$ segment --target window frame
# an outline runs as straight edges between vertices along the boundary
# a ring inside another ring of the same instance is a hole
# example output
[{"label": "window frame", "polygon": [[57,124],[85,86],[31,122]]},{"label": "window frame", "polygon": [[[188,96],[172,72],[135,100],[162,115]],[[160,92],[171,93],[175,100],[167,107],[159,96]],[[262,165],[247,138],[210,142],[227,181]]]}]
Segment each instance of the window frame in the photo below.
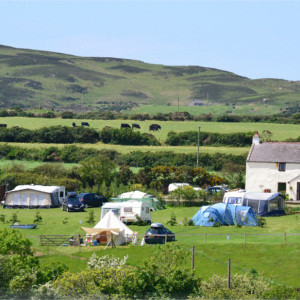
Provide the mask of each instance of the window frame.
[{"label": "window frame", "polygon": [[[281,172],[285,172],[286,170],[286,163],[281,162],[279,163],[278,164],[278,171]],[[285,168],[280,168],[283,167]]]}]

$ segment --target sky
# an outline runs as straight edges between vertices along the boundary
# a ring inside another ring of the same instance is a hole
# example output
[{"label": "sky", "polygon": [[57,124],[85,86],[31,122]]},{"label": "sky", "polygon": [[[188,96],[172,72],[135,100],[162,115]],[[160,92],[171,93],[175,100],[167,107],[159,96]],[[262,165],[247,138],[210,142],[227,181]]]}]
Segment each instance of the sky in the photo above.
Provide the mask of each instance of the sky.
[{"label": "sky", "polygon": [[115,57],[139,60],[149,63],[168,65],[195,65],[225,70],[254,79],[259,78],[277,78],[289,80],[300,80],[300,1],[277,0],[271,1],[246,0],[242,1],[212,0],[205,1],[197,0],[174,1],[170,0],[160,1],[153,0],[119,1],[86,1],[75,0],[59,1],[32,1],[0,0],[0,44],[15,47],[59,52],[81,56]]}]

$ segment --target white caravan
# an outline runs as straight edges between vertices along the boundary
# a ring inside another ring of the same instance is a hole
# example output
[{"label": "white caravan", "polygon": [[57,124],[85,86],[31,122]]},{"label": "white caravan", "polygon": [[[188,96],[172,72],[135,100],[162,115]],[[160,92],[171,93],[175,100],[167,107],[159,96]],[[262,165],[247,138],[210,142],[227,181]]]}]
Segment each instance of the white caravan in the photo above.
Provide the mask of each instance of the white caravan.
[{"label": "white caravan", "polygon": [[101,209],[101,219],[105,216],[108,211],[112,210],[119,219],[123,222],[127,224],[128,223],[137,222],[138,220],[137,216],[142,220],[148,222],[150,225],[151,221],[151,215],[149,203],[140,201],[130,200],[129,201],[121,202],[108,202],[103,205]]}]

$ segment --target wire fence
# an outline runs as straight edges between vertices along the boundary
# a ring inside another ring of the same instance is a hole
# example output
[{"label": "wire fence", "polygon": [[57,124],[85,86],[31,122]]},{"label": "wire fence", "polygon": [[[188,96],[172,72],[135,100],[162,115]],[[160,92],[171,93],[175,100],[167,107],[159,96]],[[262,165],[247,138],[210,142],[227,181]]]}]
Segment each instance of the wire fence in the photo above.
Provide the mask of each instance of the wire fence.
[{"label": "wire fence", "polygon": [[[279,245],[300,244],[300,233],[288,233],[266,234],[245,233],[241,234],[233,233],[178,233],[174,235],[156,234],[156,240],[152,243],[158,243],[165,244],[166,242],[173,241],[180,245],[181,244],[185,246],[194,244],[192,245],[227,244],[238,244],[242,245],[253,244],[275,244]],[[123,236],[121,241],[116,242],[119,236],[109,235],[104,234],[93,236],[88,236],[76,234],[74,235],[63,235],[65,236],[55,235],[28,236],[26,237],[39,239],[38,246],[76,246],[80,247],[85,246],[112,246],[112,247],[131,244],[138,245],[144,245],[144,235],[138,234]]]}]

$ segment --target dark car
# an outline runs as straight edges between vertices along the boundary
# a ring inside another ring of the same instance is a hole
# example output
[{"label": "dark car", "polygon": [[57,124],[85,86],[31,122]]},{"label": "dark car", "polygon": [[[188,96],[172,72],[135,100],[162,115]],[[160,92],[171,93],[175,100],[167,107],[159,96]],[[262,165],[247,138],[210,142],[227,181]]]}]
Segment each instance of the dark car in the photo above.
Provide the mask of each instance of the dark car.
[{"label": "dark car", "polygon": [[69,192],[62,202],[62,210],[64,210],[68,212],[73,211],[84,211],[84,205],[79,199],[76,193],[74,192]]},{"label": "dark car", "polygon": [[82,193],[78,195],[79,200],[83,203],[85,207],[96,207],[103,206],[101,205],[105,202],[108,202],[108,199],[99,194],[93,193]]},{"label": "dark car", "polygon": [[150,244],[165,244],[165,242],[168,242],[175,241],[175,234],[165,227],[164,226],[163,224],[159,223],[152,223],[151,226],[152,227],[148,230],[147,231],[144,237],[145,241],[145,243]]}]

